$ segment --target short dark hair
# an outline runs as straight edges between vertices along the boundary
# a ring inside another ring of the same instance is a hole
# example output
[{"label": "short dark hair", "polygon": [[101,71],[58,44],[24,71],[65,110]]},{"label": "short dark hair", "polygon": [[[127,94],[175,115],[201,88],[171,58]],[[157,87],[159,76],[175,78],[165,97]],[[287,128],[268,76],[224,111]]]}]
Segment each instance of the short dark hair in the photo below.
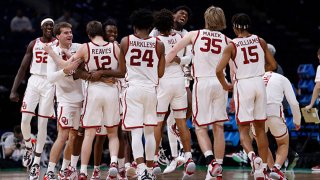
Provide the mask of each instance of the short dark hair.
[{"label": "short dark hair", "polygon": [[55,23],[53,30],[54,35],[60,35],[61,33],[61,28],[68,28],[72,29],[72,25],[70,23],[64,22],[60,22],[56,24]]},{"label": "short dark hair", "polygon": [[117,28],[117,21],[116,20],[112,18],[108,18],[103,24],[102,27],[103,31],[106,27],[106,26],[111,25],[112,26],[116,26]]},{"label": "short dark hair", "polygon": [[172,10],[172,11],[174,14],[178,12],[179,10],[183,10],[187,11],[189,19],[192,15],[192,12],[190,8],[188,6],[184,5],[180,6],[179,6]]},{"label": "short dark hair", "polygon": [[153,16],[151,11],[146,9],[138,9],[132,13],[130,17],[131,23],[132,25],[138,29],[150,29],[152,28],[153,20]]},{"label": "short dark hair", "polygon": [[103,36],[103,31],[101,22],[97,21],[91,21],[87,24],[86,28],[86,32],[88,35],[89,36],[93,38],[93,37],[98,36]]},{"label": "short dark hair", "polygon": [[173,28],[174,24],[173,16],[171,11],[167,9],[162,9],[159,11],[155,12],[154,17],[154,25],[157,30],[161,32],[168,31],[169,31]]},{"label": "short dark hair", "polygon": [[250,17],[247,14],[243,13],[237,13],[239,14],[235,14],[232,18],[232,26],[235,28],[243,31],[244,30],[248,31],[251,27],[251,21]]}]

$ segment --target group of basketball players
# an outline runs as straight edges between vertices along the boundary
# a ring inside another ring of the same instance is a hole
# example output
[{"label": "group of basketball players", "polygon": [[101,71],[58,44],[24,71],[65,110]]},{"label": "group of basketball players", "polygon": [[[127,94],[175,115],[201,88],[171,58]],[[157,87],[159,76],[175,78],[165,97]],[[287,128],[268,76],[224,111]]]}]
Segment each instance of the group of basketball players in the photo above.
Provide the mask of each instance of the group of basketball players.
[{"label": "group of basketball players", "polygon": [[[223,9],[211,6],[204,13],[205,25],[204,29],[188,32],[183,28],[192,12],[187,6],[181,6],[172,11],[163,9],[154,13],[145,9],[140,9],[133,12],[130,17],[134,33],[123,38],[119,45],[116,41],[118,33],[116,23],[110,20],[103,24],[97,21],[90,21],[85,28],[90,42],[82,44],[73,43],[72,26],[65,22],[55,24],[51,18],[44,19],[41,23],[43,36],[30,42],[14,82],[10,95],[11,101],[19,101],[17,90],[23,79],[29,66],[31,73],[21,107],[22,117],[21,126],[27,149],[23,157],[24,166],[31,166],[29,174],[30,179],[40,179],[40,158],[47,134],[46,129],[48,118],[54,117],[54,95],[57,103],[58,136],[51,150],[49,163],[44,179],[56,179],[55,167],[64,148],[62,167],[58,174],[58,179],[88,179],[87,168],[92,150],[94,138],[96,138],[94,149],[94,168],[91,179],[100,179],[100,169],[102,146],[107,135],[109,140],[110,162],[107,179],[126,179],[131,176],[140,179],[154,179],[162,171],[158,164],[159,158],[158,153],[165,120],[167,124],[173,160],[170,168],[163,173],[171,172],[184,163],[183,179],[191,178],[197,168],[192,159],[190,133],[185,121],[191,116],[199,144],[208,166],[206,179],[222,179],[222,167],[225,150],[224,130],[223,123],[228,120],[227,109],[228,91],[233,91],[237,121],[239,128],[241,144],[251,160],[255,179],[281,179],[285,178],[280,169],[286,156],[284,148],[280,146],[275,163],[269,165],[272,173],[268,172],[267,163],[272,156],[268,156],[268,142],[265,132],[266,119],[272,133],[271,126],[279,129],[279,122],[284,129],[275,132],[274,136],[287,143],[288,134],[283,119],[281,102],[285,93],[280,88],[269,90],[279,92],[277,97],[269,104],[269,95],[266,91],[277,74],[270,72],[278,66],[264,39],[250,33],[251,22],[249,16],[242,13],[234,15],[232,19],[232,26],[237,38],[231,39],[219,32],[226,28],[226,21]],[[34,115],[38,116],[38,132],[36,146],[31,141],[30,121]],[[253,129],[258,146],[259,156],[254,153],[249,132]],[[298,104],[289,89],[285,94],[290,99],[289,103],[295,108]],[[184,152],[184,158],[179,157],[177,150],[177,139],[181,142]],[[229,63],[231,82],[227,82],[225,68]],[[212,143],[208,134],[208,126],[212,126],[214,142]],[[299,114],[294,111],[295,124],[299,127],[300,121]],[[130,162],[132,153],[135,164],[125,167],[125,162]],[[194,78],[192,97],[188,82]],[[76,170],[79,157],[81,157],[80,174]],[[192,78],[188,76],[188,65],[191,64]],[[275,117],[269,124],[269,117]],[[39,105],[37,114],[34,109]],[[128,148],[129,141],[132,149]]]}]

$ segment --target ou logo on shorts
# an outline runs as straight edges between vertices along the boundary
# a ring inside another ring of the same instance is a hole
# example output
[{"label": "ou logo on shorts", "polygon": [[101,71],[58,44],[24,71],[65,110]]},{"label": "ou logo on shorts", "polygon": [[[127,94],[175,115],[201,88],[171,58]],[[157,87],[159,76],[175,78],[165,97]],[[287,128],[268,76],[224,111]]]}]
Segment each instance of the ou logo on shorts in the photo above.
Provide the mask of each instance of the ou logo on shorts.
[{"label": "ou logo on shorts", "polygon": [[65,125],[69,124],[68,123],[68,119],[66,117],[62,117],[61,120],[61,122]]},{"label": "ou logo on shorts", "polygon": [[22,108],[22,109],[26,109],[27,108],[27,104],[24,102],[23,101]]},{"label": "ou logo on shorts", "polygon": [[97,127],[96,130],[97,133],[100,133],[101,131],[101,127]]}]

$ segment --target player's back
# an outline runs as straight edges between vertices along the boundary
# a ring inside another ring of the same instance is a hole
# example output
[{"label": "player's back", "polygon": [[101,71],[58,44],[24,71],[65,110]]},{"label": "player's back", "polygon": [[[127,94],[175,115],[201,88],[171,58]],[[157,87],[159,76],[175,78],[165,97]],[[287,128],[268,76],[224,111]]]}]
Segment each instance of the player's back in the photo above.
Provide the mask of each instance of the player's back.
[{"label": "player's back", "polygon": [[48,53],[45,52],[43,48],[44,48],[45,45],[54,46],[58,43],[58,40],[54,38],[53,38],[51,42],[47,43],[42,42],[40,37],[35,40],[35,43],[33,47],[33,52],[32,61],[30,67],[30,73],[33,74],[44,76],[48,75],[47,74],[47,63]]},{"label": "player's back", "polygon": [[290,82],[289,83],[286,81],[289,81],[288,79],[280,74],[273,72],[269,71],[271,72],[266,72],[263,77],[264,83],[265,81],[267,96],[267,104],[269,104],[273,103],[281,105],[284,97],[285,86],[289,84],[290,85],[291,85]]},{"label": "player's back", "polygon": [[242,79],[260,76],[264,76],[263,75],[265,71],[264,67],[265,65],[265,54],[263,49],[260,43],[260,40],[258,36],[253,34],[248,37],[236,38],[231,41],[234,45],[236,49],[236,54],[234,60],[235,65],[236,69],[236,79]]},{"label": "player's back", "polygon": [[146,39],[142,39],[133,35],[128,35],[128,48],[125,54],[126,65],[127,69],[126,80],[129,84],[135,84],[135,85],[151,87],[158,85],[158,71],[159,57],[157,53],[157,42],[156,38],[152,37]]},{"label": "player's back", "polygon": [[192,72],[194,77],[203,77],[216,76],[216,74],[215,69],[221,58],[223,50],[224,50],[227,45],[227,39],[225,35],[220,32],[216,31],[212,31],[205,29],[201,29],[203,30],[198,30],[197,36],[193,44],[193,48],[192,49],[194,56],[192,60]]},{"label": "player's back", "polygon": [[[165,49],[165,54],[167,54],[172,49],[174,45],[182,39],[182,37],[181,35],[176,33],[173,33],[167,36],[162,35],[158,35],[157,38],[162,42],[163,42]],[[165,72],[162,78],[177,77],[184,77],[184,74],[180,65],[174,62],[173,62],[166,66]],[[184,54],[186,49],[183,49],[177,53],[177,56],[181,58]]]},{"label": "player's back", "polygon": [[[118,60],[114,50],[115,46],[115,44],[106,42],[106,44],[102,45],[95,44],[94,42],[89,42],[88,44],[87,42],[88,54],[88,59],[86,62],[86,69],[90,72],[98,70],[106,70],[110,69],[114,70],[117,69],[118,65]],[[95,82],[98,83],[103,84],[105,83],[99,82]]]}]

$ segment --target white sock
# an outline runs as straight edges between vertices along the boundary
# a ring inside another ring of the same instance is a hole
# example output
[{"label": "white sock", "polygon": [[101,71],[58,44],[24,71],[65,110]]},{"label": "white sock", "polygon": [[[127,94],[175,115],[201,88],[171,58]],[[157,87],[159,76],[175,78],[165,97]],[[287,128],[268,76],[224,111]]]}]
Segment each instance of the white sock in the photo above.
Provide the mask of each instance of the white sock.
[{"label": "white sock", "polygon": [[87,165],[81,165],[80,172],[81,173],[85,173],[83,174],[87,175]]},{"label": "white sock", "polygon": [[71,155],[71,166],[76,169],[79,158],[79,156],[77,156]]},{"label": "white sock", "polygon": [[34,156],[33,166],[35,164],[41,165],[40,164],[40,158],[42,157]]},{"label": "white sock", "polygon": [[212,150],[207,150],[209,151],[204,152],[204,156],[207,157],[210,155],[214,155],[213,154]]},{"label": "white sock", "polygon": [[98,165],[99,166],[94,166],[94,169],[99,169],[100,171],[100,166]]},{"label": "white sock", "polygon": [[125,167],[124,161],[125,163],[125,158],[118,158],[118,168],[121,168]]},{"label": "white sock", "polygon": [[51,171],[55,173],[55,169],[56,163],[50,162],[48,164],[47,173]]},{"label": "white sock", "polygon": [[223,164],[223,159],[215,159],[216,162],[221,165]]},{"label": "white sock", "polygon": [[118,160],[117,156],[111,156],[111,160],[110,164],[113,163],[117,163],[117,158]]},{"label": "white sock", "polygon": [[191,152],[185,152],[185,162],[189,161],[187,160],[191,158],[192,160],[192,156]]},{"label": "white sock", "polygon": [[274,166],[278,169],[280,170],[281,169],[281,165],[277,163],[275,163]]},{"label": "white sock", "polygon": [[70,160],[63,159],[63,161],[61,169],[62,170],[66,169],[69,165],[70,164]]},{"label": "white sock", "polygon": [[250,151],[248,154],[248,156],[251,162],[252,160],[254,159],[252,159],[255,154],[253,151]]}]

